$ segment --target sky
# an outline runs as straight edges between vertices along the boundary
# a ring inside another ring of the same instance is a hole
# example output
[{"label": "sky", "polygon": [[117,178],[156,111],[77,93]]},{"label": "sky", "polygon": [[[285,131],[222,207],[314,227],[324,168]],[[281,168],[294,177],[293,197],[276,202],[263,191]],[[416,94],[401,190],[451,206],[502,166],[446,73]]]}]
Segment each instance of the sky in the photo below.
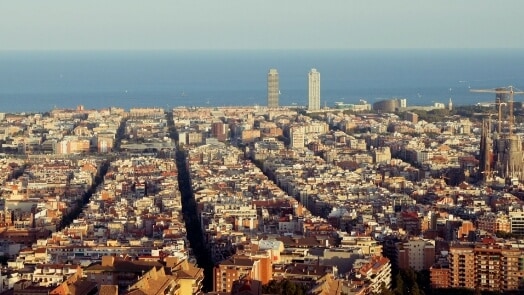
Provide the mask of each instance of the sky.
[{"label": "sky", "polygon": [[73,0],[0,0],[0,50],[156,50],[189,49],[341,49],[368,48],[378,49],[401,48],[524,48],[524,16],[524,1],[520,0],[357,0],[154,0],[150,1],[122,0],[93,0],[89,1]]}]

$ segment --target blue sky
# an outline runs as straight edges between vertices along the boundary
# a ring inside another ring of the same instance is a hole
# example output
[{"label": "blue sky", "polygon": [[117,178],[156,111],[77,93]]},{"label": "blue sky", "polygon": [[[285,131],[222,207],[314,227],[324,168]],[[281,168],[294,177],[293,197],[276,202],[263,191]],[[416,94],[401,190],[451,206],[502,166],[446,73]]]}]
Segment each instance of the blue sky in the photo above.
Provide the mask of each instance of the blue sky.
[{"label": "blue sky", "polygon": [[524,1],[520,0],[426,0],[315,0],[160,0],[156,1],[110,0],[75,1],[71,0],[0,0],[0,50],[89,50],[93,49],[112,50],[128,49],[133,50],[166,49],[335,49],[358,48],[524,48],[524,16]]}]

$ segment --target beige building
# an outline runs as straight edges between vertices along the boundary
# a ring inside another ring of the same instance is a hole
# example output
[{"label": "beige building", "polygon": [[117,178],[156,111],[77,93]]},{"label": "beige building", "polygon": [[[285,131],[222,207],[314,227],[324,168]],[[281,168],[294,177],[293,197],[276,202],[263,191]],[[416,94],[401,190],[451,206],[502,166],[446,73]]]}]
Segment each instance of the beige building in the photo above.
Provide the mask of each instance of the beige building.
[{"label": "beige building", "polygon": [[397,243],[397,252],[398,264],[399,268],[404,269],[412,268],[416,271],[420,271],[425,269],[429,269],[435,262],[435,248],[434,241],[427,240],[421,239],[415,239],[404,242]]},{"label": "beige building", "polygon": [[230,258],[221,262],[214,269],[213,287],[215,292],[231,292],[234,282],[244,277],[249,277],[255,280],[259,280],[263,284],[267,284],[272,277],[272,266],[271,259],[268,255],[258,256],[249,256],[235,255]]},{"label": "beige building", "polygon": [[390,161],[391,161],[391,152],[389,147],[380,147],[378,148],[373,150],[373,153],[374,163],[386,163]]},{"label": "beige building", "polygon": [[164,115],[164,109],[160,108],[131,108],[129,112],[129,117],[163,117]]},{"label": "beige building", "polygon": [[177,282],[179,286],[179,290],[178,294],[201,294],[201,290],[204,276],[203,269],[197,267],[186,259],[180,261],[174,257],[167,257],[166,260],[166,266],[171,268],[172,273],[175,275]]},{"label": "beige building", "polygon": [[350,248],[357,247],[361,253],[366,256],[370,255],[373,256],[380,256],[382,253],[382,245],[371,237],[369,236],[344,236],[341,242],[341,248]]},{"label": "beige building", "polygon": [[276,69],[270,69],[267,78],[267,92],[268,108],[278,108],[279,106],[279,97],[280,93],[279,86],[279,77],[278,73]]},{"label": "beige building", "polygon": [[241,139],[242,143],[248,143],[253,142],[260,138],[261,137],[261,133],[259,129],[245,129],[247,130],[242,130],[241,135]]},{"label": "beige building", "polygon": [[492,233],[496,232],[497,216],[493,213],[487,213],[482,215],[477,218],[477,227],[479,230],[483,230]]},{"label": "beige building", "polygon": [[308,77],[308,110],[311,111],[315,111],[320,110],[320,73],[314,68],[309,72]]},{"label": "beige building", "polygon": [[412,122],[412,123],[416,124],[418,121],[418,115],[416,113],[410,112],[406,112],[405,117],[406,121]]},{"label": "beige building", "polygon": [[461,245],[451,246],[449,255],[450,279],[450,286],[457,287],[471,288],[471,289],[475,288],[475,259],[473,249],[472,247]]},{"label": "beige building", "polygon": [[290,147],[295,148],[304,148],[305,144],[305,131],[303,126],[295,126],[290,128],[289,134],[290,138]]},{"label": "beige building", "polygon": [[193,132],[189,132],[186,134],[187,138],[187,143],[190,145],[198,145],[203,143],[204,139],[203,133],[201,132],[195,131],[191,131]]},{"label": "beige building", "polygon": [[459,244],[450,246],[449,259],[449,266],[450,276],[449,287],[462,287],[472,289],[478,288],[482,291],[506,291],[517,290],[519,287],[519,283],[524,277],[523,263],[524,257],[524,252],[520,249],[511,248],[510,246],[502,246],[494,244],[481,243],[473,245],[471,244]]},{"label": "beige building", "polygon": [[99,153],[107,153],[112,151],[114,143],[114,139],[110,137],[98,137],[97,142],[97,148]]},{"label": "beige building", "polygon": [[84,153],[89,152],[90,145],[90,141],[87,139],[80,139],[72,137],[73,138],[66,138],[60,141],[56,144],[56,154],[67,154]]}]

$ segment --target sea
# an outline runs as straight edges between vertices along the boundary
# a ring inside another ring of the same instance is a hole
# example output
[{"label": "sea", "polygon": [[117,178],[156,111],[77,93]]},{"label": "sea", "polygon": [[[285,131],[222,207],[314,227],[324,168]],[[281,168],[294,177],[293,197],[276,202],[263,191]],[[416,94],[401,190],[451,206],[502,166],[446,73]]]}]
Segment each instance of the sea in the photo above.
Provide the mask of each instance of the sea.
[{"label": "sea", "polygon": [[[0,112],[45,112],[57,108],[74,108],[81,104],[87,109],[99,109],[113,106],[128,109],[134,107],[154,107],[171,108],[179,106],[211,107],[216,106],[264,106],[267,102],[267,74],[270,68],[278,69],[280,84],[280,105],[301,106],[307,105],[307,74],[313,67],[321,73],[321,105],[331,107],[337,102],[354,103],[364,100],[370,103],[389,98],[406,98],[408,105],[431,105],[438,102],[447,104],[451,97],[454,105],[469,105],[493,101],[494,93],[472,93],[470,89],[482,89],[502,87],[512,85],[518,90],[524,87],[524,49],[355,49],[350,50],[225,50],[121,51],[0,51]],[[515,101],[523,101],[522,96],[515,96]]]}]

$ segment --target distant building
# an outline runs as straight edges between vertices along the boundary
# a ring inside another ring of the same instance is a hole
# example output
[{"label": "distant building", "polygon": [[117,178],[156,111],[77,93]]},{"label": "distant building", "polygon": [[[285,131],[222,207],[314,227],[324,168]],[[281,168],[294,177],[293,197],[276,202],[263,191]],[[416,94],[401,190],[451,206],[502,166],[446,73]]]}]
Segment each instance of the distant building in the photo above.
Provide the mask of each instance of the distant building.
[{"label": "distant building", "polygon": [[425,269],[429,269],[435,262],[435,244],[428,240],[418,239],[414,239],[404,242],[396,243],[397,253],[398,267],[402,269],[406,269],[411,268],[416,271],[420,271]]},{"label": "distant building", "polygon": [[114,145],[114,139],[110,137],[101,137],[101,136],[97,138],[97,149],[99,153],[107,153],[111,151]]},{"label": "distant building", "polygon": [[248,277],[245,277],[238,280],[234,281],[232,288],[231,294],[234,295],[258,295],[262,294],[262,286],[260,281],[256,280],[252,280],[252,279]]},{"label": "distant building", "polygon": [[401,215],[401,220],[402,228],[409,233],[413,235],[419,235],[421,232],[421,219],[416,212],[402,212]]},{"label": "distant building", "polygon": [[203,143],[205,138],[202,132],[196,131],[192,131],[187,133],[187,143],[190,145],[198,145]]},{"label": "distant building", "polygon": [[203,283],[204,274],[202,269],[197,267],[195,264],[191,263],[186,259],[180,260],[174,257],[169,257],[165,259],[166,263],[166,266],[171,269],[172,273],[176,274],[178,284],[180,289],[178,294],[200,294]]},{"label": "distant building", "polygon": [[161,118],[163,117],[165,112],[163,108],[131,108],[129,112],[129,117],[133,118],[142,117],[154,117]]},{"label": "distant building", "polygon": [[254,280],[260,281],[263,284],[267,284],[272,276],[272,266],[271,259],[268,255],[256,256],[251,256],[251,257],[239,255],[235,255],[230,258],[219,263],[214,269],[214,275],[213,279],[214,289],[215,292],[231,292],[234,282],[240,279],[248,277]]},{"label": "distant building", "polygon": [[295,126],[290,128],[290,146],[293,148],[304,148],[305,144],[305,131],[303,126]]},{"label": "distant building", "polygon": [[450,269],[447,267],[443,267],[439,265],[435,265],[430,268],[430,277],[431,287],[435,289],[442,288],[449,288],[450,284]]},{"label": "distant building", "polygon": [[279,77],[278,73],[276,69],[270,69],[267,78],[267,92],[268,107],[271,108],[278,108],[279,106],[279,96],[280,92],[279,87]]},{"label": "distant building", "polygon": [[374,163],[386,163],[390,161],[391,161],[391,152],[389,147],[380,147],[378,148],[373,150],[373,155]]},{"label": "distant building", "polygon": [[227,125],[220,121],[218,122],[213,122],[211,127],[211,131],[212,137],[217,139],[219,141],[226,141],[227,137]]},{"label": "distant building", "polygon": [[511,233],[520,235],[524,234],[524,212],[520,211],[514,211],[516,212],[511,212],[509,213],[510,223],[510,227]]},{"label": "distant building", "polygon": [[90,145],[90,141],[87,139],[83,139],[76,137],[64,137],[56,146],[56,154],[71,154],[84,153],[89,152]]},{"label": "distant building", "polygon": [[314,68],[309,72],[308,77],[308,109],[309,111],[313,111],[320,110],[320,73]]},{"label": "distant building", "polygon": [[261,131],[258,129],[248,129],[246,130],[242,130],[241,133],[241,142],[245,144],[248,143],[253,142],[260,138],[261,134]]},{"label": "distant building", "polygon": [[391,285],[391,264],[389,259],[385,257],[381,256],[373,256],[370,260],[364,259],[359,259],[355,262],[354,266],[356,278],[361,279],[368,279],[370,287],[373,293],[379,293],[382,287],[389,289]]},{"label": "distant building", "polygon": [[492,233],[499,231],[506,232],[511,232],[511,223],[509,217],[505,214],[488,213],[478,217],[477,222],[477,226],[479,230],[483,230]]},{"label": "distant building", "polygon": [[370,104],[363,100],[359,100],[361,101],[357,104],[348,103],[340,102],[335,102],[334,107],[336,109],[345,109],[350,110],[356,112],[370,111],[372,108],[371,104]]},{"label": "distant building", "polygon": [[436,282],[439,276],[435,275],[431,275],[432,281],[432,285],[436,286],[445,287],[477,289],[481,291],[506,291],[517,290],[522,273],[519,266],[523,251],[519,249],[487,243],[478,243],[474,245],[469,244],[455,244],[450,247],[449,258],[449,286],[444,286],[442,281]]},{"label": "distant building", "polygon": [[448,287],[452,286],[475,289],[475,258],[473,248],[469,246],[455,245],[450,248],[449,260],[450,268],[450,286],[445,286]]},{"label": "distant building", "polygon": [[407,112],[405,115],[405,120],[411,122],[415,124],[418,122],[418,114],[411,112]]},{"label": "distant building", "polygon": [[111,256],[103,256],[101,263],[91,265],[83,271],[88,281],[95,282],[98,286],[110,284],[111,285],[118,285],[119,289],[125,290],[142,276],[152,270],[162,266],[159,262],[147,262],[129,261],[122,258]]},{"label": "distant building", "polygon": [[407,107],[407,103],[406,99],[389,99],[385,100],[379,101],[373,104],[373,109],[377,111],[388,113],[392,113],[402,108],[406,108]]}]

